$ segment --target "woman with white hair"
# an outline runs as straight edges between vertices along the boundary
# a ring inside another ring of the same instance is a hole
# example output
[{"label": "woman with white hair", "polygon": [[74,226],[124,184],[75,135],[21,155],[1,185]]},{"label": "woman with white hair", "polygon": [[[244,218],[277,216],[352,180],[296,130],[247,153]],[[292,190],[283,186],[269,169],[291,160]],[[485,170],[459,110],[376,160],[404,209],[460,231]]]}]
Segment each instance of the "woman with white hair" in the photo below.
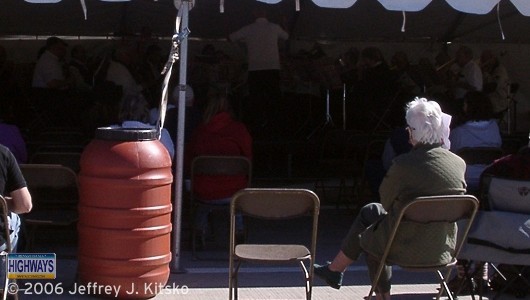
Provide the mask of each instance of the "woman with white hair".
[{"label": "woman with white hair", "polygon": [[[358,258],[361,253],[365,252],[370,278],[374,278],[379,261],[376,259],[382,256],[386,243],[397,218],[398,212],[415,198],[421,196],[448,195],[459,195],[467,192],[464,177],[466,164],[462,159],[448,150],[449,146],[448,140],[450,120],[450,116],[443,113],[438,103],[422,98],[417,98],[406,105],[406,113],[409,135],[409,141],[413,146],[412,150],[395,158],[379,189],[381,203],[371,203],[361,208],[348,233],[342,242],[340,250],[333,260],[324,265],[315,265],[315,274],[326,281],[331,287],[339,289],[342,283],[343,274],[347,267]],[[442,265],[448,262],[456,242],[456,223],[442,225],[438,224],[424,224],[420,226],[412,224],[404,229],[396,239],[387,260],[404,264],[417,263],[432,263]],[[376,299],[390,299],[391,266],[386,266],[376,288]],[[420,255],[416,252],[411,253],[410,249],[419,247],[424,250]],[[426,236],[433,240],[417,239],[415,236]],[[441,240],[445,245],[439,245]],[[421,233],[429,231],[427,235]]]}]

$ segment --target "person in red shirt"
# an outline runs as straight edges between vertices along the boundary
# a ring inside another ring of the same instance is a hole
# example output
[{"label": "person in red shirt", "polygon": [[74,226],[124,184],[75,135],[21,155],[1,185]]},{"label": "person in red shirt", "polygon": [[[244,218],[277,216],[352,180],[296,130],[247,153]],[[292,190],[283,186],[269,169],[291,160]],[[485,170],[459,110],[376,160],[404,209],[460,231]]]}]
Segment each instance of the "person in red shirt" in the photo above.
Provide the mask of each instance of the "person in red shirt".
[{"label": "person in red shirt", "polygon": [[[216,89],[210,89],[207,106],[205,109],[203,121],[193,132],[186,150],[186,170],[190,170],[191,162],[196,156],[211,155],[240,156],[244,156],[251,160],[252,158],[252,138],[248,130],[244,124],[233,117],[228,99],[224,93]],[[229,204],[233,194],[246,187],[249,179],[244,176],[213,176],[199,175],[192,179],[194,180],[192,192],[197,200],[202,202],[220,204]],[[200,209],[196,212],[195,221],[195,225],[202,235],[207,227],[208,214],[211,212],[206,209]],[[238,218],[236,226],[238,230],[243,230],[242,218]]]}]

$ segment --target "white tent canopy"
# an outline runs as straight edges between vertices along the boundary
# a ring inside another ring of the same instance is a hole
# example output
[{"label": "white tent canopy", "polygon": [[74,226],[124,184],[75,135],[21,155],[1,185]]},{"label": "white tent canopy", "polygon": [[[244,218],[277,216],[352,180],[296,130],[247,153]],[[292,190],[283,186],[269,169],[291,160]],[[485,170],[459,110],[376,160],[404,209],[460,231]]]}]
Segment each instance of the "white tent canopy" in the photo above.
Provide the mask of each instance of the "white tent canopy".
[{"label": "white tent canopy", "polygon": [[[436,41],[461,40],[468,42],[502,42],[501,25],[508,43],[530,43],[530,17],[530,1],[524,0],[324,0],[263,0],[271,4],[271,18],[288,26],[293,39],[359,41],[375,40],[405,41],[430,40]],[[156,36],[171,36],[173,23],[177,12],[174,2],[169,0],[139,0],[122,2],[94,0],[30,0],[34,2],[55,2],[44,4],[29,3],[21,0],[4,0],[0,12],[0,35],[47,35],[102,36],[138,33],[143,26],[149,26]],[[234,30],[252,21],[252,8],[260,2],[245,0],[197,0],[190,14],[191,37],[222,39]],[[405,32],[400,31],[406,19]]]}]

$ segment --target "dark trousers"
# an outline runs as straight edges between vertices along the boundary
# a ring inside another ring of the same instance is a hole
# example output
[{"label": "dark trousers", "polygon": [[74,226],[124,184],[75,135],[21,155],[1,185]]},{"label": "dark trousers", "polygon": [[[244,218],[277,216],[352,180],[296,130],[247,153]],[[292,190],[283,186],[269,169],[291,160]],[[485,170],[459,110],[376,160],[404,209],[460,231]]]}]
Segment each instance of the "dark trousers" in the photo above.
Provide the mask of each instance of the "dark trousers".
[{"label": "dark trousers", "polygon": [[[357,260],[360,255],[363,251],[360,244],[360,235],[370,226],[386,215],[386,212],[380,203],[370,203],[361,208],[361,209],[350,228],[349,232],[343,241],[341,247],[342,252],[348,257],[353,260]],[[391,285],[392,270],[391,266],[385,266],[378,283],[376,290],[379,293],[385,293],[390,291]],[[370,278],[373,281],[375,277],[379,263],[379,259],[366,254],[366,261]]]},{"label": "dark trousers", "polygon": [[245,108],[243,119],[249,126],[252,131],[256,131],[266,126],[274,126],[275,121],[274,117],[278,110],[281,96],[280,81],[280,70],[260,70],[258,71],[249,71],[248,77],[249,95],[249,99]]}]

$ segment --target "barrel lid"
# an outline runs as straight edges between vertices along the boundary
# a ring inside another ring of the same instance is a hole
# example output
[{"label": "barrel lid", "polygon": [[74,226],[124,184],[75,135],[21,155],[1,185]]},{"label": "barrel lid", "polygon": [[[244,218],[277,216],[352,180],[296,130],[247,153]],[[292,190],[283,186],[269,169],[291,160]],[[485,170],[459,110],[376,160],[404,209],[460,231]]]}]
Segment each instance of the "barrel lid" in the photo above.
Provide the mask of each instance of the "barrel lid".
[{"label": "barrel lid", "polygon": [[101,140],[124,141],[145,141],[154,140],[158,139],[158,135],[156,129],[152,128],[134,128],[112,127],[101,127],[96,129],[95,138]]}]

